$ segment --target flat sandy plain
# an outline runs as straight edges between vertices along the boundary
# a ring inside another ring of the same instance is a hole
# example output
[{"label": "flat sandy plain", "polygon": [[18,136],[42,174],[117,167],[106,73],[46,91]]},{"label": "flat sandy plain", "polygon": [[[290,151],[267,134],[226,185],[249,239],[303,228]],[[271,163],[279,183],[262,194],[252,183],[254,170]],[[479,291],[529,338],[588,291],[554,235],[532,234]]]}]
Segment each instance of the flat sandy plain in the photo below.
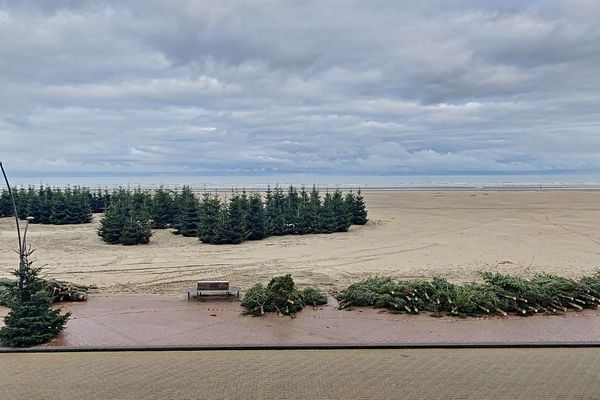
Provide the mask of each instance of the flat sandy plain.
[{"label": "flat sandy plain", "polygon": [[[102,293],[182,293],[182,289],[193,285],[196,280],[224,279],[245,288],[279,274],[291,273],[298,283],[315,285],[327,290],[340,288],[359,279],[377,274],[405,278],[427,278],[439,274],[457,282],[478,279],[478,270],[488,270],[529,276],[538,271],[575,277],[593,272],[600,264],[600,191],[568,190],[527,191],[409,191],[364,193],[370,220],[366,226],[352,226],[349,232],[336,234],[274,237],[255,242],[221,246],[202,244],[196,239],[177,236],[166,230],[154,231],[150,244],[130,247],[104,244],[96,234],[100,215],[96,215],[91,224],[63,226],[31,225],[28,234],[28,242],[37,249],[33,258],[41,265],[46,265],[44,272],[47,276],[98,286]],[[17,265],[17,255],[12,251],[17,245],[13,218],[1,218],[0,223],[0,276],[7,276]]]}]

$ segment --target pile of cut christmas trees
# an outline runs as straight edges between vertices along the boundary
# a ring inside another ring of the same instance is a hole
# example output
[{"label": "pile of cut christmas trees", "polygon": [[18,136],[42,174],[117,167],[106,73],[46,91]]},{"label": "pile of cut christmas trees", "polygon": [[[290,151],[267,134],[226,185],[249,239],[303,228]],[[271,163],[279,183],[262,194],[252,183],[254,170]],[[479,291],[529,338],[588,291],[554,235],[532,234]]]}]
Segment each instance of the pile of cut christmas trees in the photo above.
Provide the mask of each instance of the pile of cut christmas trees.
[{"label": "pile of cut christmas trees", "polygon": [[[81,285],[75,285],[75,284],[63,281],[51,280],[45,280],[46,285],[53,302],[72,301],[87,301],[87,291],[94,288],[93,287]],[[0,305],[6,306],[6,301],[5,296],[8,295],[8,288],[11,286],[16,286],[17,284],[16,280],[10,279],[0,279]]]},{"label": "pile of cut christmas trees", "polygon": [[248,290],[241,303],[247,310],[246,314],[258,316],[264,315],[267,312],[276,312],[281,316],[288,315],[293,317],[295,313],[301,310],[307,305],[311,305],[316,308],[319,305],[328,303],[325,295],[313,287],[307,287],[302,290],[297,289],[291,275],[286,275],[273,278],[266,287],[261,284],[257,284]]},{"label": "pile of cut christmas trees", "polygon": [[600,308],[600,269],[595,274],[576,280],[548,274],[538,274],[529,279],[497,273],[481,272],[482,283],[453,284],[443,278],[435,277],[429,281],[421,280],[396,280],[385,277],[371,277],[350,286],[337,295],[341,309],[357,306],[368,306],[387,309],[392,312],[417,314],[424,311],[429,312],[434,316],[448,315],[463,316],[500,315],[517,314],[523,316],[533,315],[537,313],[557,313],[590,308]]}]

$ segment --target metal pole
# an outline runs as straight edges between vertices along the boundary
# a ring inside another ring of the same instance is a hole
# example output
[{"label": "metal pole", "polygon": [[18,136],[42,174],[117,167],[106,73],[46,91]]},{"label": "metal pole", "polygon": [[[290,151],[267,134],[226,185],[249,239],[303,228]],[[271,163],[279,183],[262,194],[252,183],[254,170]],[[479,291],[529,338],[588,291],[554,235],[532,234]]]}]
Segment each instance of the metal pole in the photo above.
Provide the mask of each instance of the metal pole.
[{"label": "metal pole", "polygon": [[22,240],[22,246],[24,255],[27,251],[26,240],[27,231],[29,223],[33,220],[34,220],[34,217],[27,217],[26,219],[23,237]]},{"label": "metal pole", "polygon": [[0,162],[0,168],[2,172],[4,179],[6,183],[9,195],[11,197],[15,219],[18,238],[19,244],[19,260],[20,258],[19,267],[19,290],[23,289],[23,274],[25,267],[25,257],[24,253],[23,244],[21,241],[21,237],[19,221],[16,204],[7,176],[3,167],[2,162]]}]

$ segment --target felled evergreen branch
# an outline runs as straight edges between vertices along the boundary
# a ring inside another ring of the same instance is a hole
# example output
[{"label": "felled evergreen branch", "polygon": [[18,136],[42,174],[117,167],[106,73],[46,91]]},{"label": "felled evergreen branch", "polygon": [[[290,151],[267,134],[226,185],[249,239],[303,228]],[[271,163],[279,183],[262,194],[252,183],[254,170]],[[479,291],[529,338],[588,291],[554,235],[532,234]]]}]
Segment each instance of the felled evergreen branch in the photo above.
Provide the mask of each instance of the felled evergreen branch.
[{"label": "felled evergreen branch", "polygon": [[600,307],[600,270],[593,275],[576,280],[547,274],[537,274],[531,280],[509,275],[485,272],[481,273],[484,283],[452,284],[443,278],[435,277],[430,281],[420,280],[395,280],[385,277],[372,277],[353,284],[339,293],[337,297],[341,309],[354,306],[372,306],[376,308],[384,308],[394,312],[415,314],[425,311],[438,315],[442,313],[459,316],[500,315],[506,316],[510,313],[525,316],[541,313],[553,313]]},{"label": "felled evergreen branch", "polygon": [[296,313],[304,308],[306,304],[310,304],[315,307],[320,304],[325,304],[327,300],[326,296],[314,288],[309,287],[305,288],[301,291],[297,289],[291,275],[286,275],[273,278],[265,288],[262,284],[257,284],[248,291],[242,300],[241,305],[247,309],[246,314],[258,316],[264,315],[267,312],[276,312],[281,316],[287,315],[293,317]]}]

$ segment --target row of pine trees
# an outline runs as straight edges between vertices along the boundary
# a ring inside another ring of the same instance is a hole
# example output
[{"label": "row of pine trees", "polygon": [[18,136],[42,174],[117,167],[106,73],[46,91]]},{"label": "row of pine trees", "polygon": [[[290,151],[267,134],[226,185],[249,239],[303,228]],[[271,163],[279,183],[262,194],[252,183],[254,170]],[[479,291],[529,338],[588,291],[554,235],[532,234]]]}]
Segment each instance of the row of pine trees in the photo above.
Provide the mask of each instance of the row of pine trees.
[{"label": "row of pine trees", "polygon": [[189,187],[184,187],[179,193],[160,188],[153,194],[139,190],[120,190],[113,193],[98,231],[99,236],[107,243],[137,244],[148,243],[152,229],[174,228],[174,233],[190,237],[198,237],[203,243],[220,244],[236,244],[248,240],[258,240],[271,236],[295,234],[346,232],[351,224],[361,225],[367,223],[367,212],[361,192],[343,194],[340,190],[322,196],[314,186],[310,192],[303,188],[299,191],[292,186],[285,192],[280,188],[268,189],[264,197],[257,193],[235,192],[226,200],[213,193],[204,193],[200,200]]},{"label": "row of pine trees", "polygon": [[[76,187],[63,189],[40,186],[39,188],[32,187],[16,189],[12,189],[18,214],[20,218],[33,217],[32,223],[51,224],[61,225],[66,224],[76,224],[87,223],[91,221],[93,212],[103,212],[109,197],[108,193],[98,192],[92,193],[86,188]],[[0,195],[0,217],[6,217],[14,215],[12,202],[8,190],[3,189]]]}]

